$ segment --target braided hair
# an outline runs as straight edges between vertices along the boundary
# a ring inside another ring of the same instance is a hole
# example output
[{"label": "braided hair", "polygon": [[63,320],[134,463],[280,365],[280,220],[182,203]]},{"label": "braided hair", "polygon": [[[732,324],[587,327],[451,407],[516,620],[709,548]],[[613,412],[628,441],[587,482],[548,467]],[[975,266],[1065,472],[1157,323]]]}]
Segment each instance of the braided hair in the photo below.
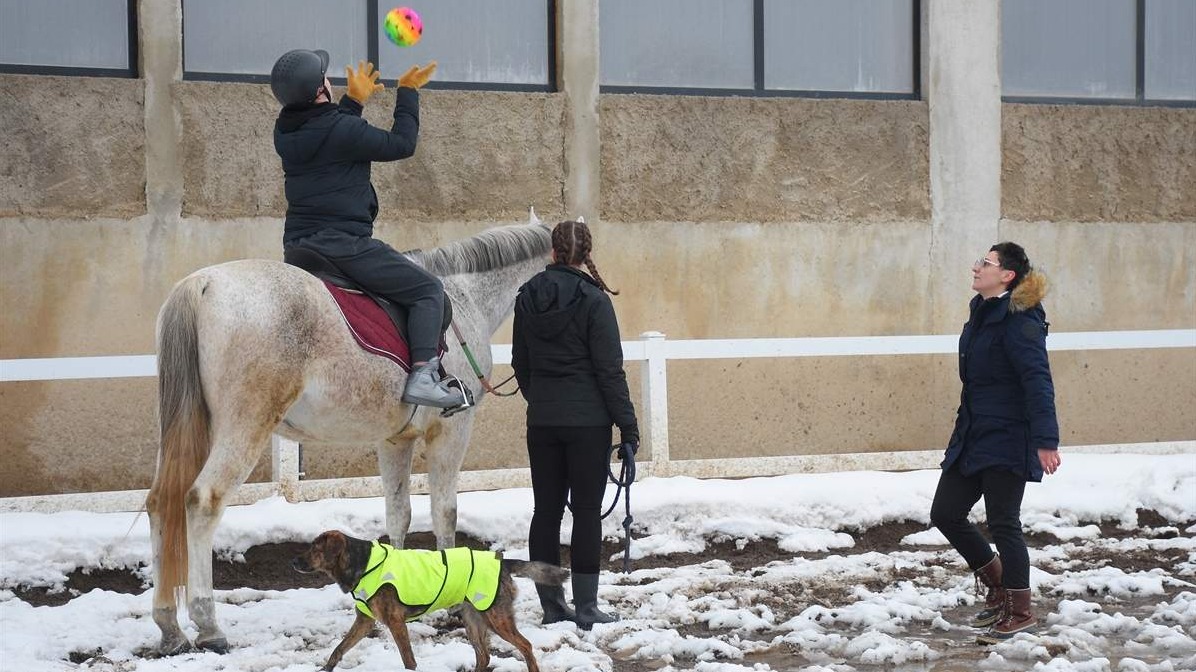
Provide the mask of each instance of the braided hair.
[{"label": "braided hair", "polygon": [[992,246],[989,250],[997,252],[1001,268],[1015,272],[1015,278],[1007,285],[1007,290],[1012,291],[1034,270],[1023,247],[1013,242],[1002,242]]},{"label": "braided hair", "polygon": [[569,220],[558,223],[554,228],[551,235],[554,263],[576,266],[584,264],[601,289],[613,295],[619,295],[618,291],[611,289],[604,281],[591,257],[592,245],[592,237],[588,226],[582,222]]}]

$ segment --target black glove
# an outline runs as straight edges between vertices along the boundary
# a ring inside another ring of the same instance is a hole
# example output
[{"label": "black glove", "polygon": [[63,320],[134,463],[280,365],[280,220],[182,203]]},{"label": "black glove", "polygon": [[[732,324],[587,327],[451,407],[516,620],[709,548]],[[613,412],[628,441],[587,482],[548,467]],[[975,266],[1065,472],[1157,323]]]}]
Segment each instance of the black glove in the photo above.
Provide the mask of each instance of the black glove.
[{"label": "black glove", "polygon": [[617,453],[617,457],[621,460],[627,460],[629,455],[633,459],[638,452],[639,445],[638,441],[624,441],[619,446]]}]

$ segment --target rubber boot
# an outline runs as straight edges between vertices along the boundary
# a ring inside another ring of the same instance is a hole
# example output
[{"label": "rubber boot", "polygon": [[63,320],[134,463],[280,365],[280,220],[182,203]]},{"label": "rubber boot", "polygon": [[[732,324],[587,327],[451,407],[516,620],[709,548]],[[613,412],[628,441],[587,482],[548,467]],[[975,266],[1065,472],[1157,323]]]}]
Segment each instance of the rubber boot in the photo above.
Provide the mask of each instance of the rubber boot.
[{"label": "rubber boot", "polygon": [[575,621],[576,617],[575,613],[568,605],[565,599],[563,588],[559,586],[535,585],[543,611],[542,624],[546,625],[560,622]]},{"label": "rubber boot", "polygon": [[599,574],[582,574],[574,572],[572,576],[573,599],[576,610],[576,622],[580,629],[589,631],[595,623],[610,623],[619,619],[599,610],[597,603],[597,591],[599,580]]},{"label": "rubber boot", "polygon": [[439,372],[440,361],[438,357],[434,357],[424,364],[412,370],[408,377],[402,397],[402,401],[406,403],[427,406],[444,409],[455,408],[465,403],[464,396],[460,389],[452,388],[440,379]]},{"label": "rubber boot", "polygon": [[1006,590],[1001,586],[1002,576],[1002,567],[999,555],[994,555],[991,561],[976,571],[975,575],[978,585],[983,585],[987,590],[985,608],[977,614],[970,623],[971,627],[988,627],[1002,618],[1006,601]]},{"label": "rubber boot", "polygon": [[995,644],[1008,639],[1021,632],[1033,633],[1036,629],[1038,622],[1031,609],[1031,588],[1023,589],[1006,589],[1007,596],[1006,610],[1001,619],[994,624],[985,634],[978,637],[978,642],[984,644]]}]

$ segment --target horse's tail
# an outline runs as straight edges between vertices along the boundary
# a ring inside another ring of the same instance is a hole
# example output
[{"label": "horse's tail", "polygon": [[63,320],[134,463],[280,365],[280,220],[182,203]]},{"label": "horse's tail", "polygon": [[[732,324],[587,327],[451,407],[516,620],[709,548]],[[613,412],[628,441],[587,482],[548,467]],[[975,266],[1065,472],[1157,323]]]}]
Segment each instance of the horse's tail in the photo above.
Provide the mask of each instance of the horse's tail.
[{"label": "horse's tail", "polygon": [[157,334],[160,442],[156,473],[147,501],[147,510],[158,513],[161,547],[157,590],[172,592],[179,587],[186,587],[188,574],[187,529],[185,498],[208,457],[210,449],[209,410],[203,395],[200,372],[197,330],[198,305],[207,283],[206,277],[191,276],[174,287],[159,315]]}]

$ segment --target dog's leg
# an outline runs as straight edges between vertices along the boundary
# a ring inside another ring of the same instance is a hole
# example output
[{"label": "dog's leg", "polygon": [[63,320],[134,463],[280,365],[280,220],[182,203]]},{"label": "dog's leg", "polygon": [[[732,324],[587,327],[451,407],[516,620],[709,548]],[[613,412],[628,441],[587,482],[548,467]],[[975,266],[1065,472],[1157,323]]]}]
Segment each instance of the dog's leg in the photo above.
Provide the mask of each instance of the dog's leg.
[{"label": "dog's leg", "polygon": [[416,663],[410,641],[410,637],[405,618],[406,613],[405,609],[385,609],[379,610],[374,607],[376,599],[371,602],[371,609],[388,628],[401,654],[405,667],[412,670],[416,669]]},{"label": "dog's leg", "polygon": [[502,638],[514,646],[521,654],[528,668],[528,672],[539,672],[537,661],[532,646],[528,640],[518,631],[512,602],[501,603],[496,601],[489,609],[481,614],[491,629]]},{"label": "dog's leg", "polygon": [[323,668],[324,672],[331,672],[340,661],[344,655],[372,630],[374,621],[355,608],[356,618],[351,628],[342,641],[337,645]]},{"label": "dog's leg", "polygon": [[468,602],[462,605],[462,614],[465,620],[467,636],[474,648],[476,657],[475,672],[484,672],[488,668],[490,656],[489,651],[489,635],[490,629],[484,616]]}]

